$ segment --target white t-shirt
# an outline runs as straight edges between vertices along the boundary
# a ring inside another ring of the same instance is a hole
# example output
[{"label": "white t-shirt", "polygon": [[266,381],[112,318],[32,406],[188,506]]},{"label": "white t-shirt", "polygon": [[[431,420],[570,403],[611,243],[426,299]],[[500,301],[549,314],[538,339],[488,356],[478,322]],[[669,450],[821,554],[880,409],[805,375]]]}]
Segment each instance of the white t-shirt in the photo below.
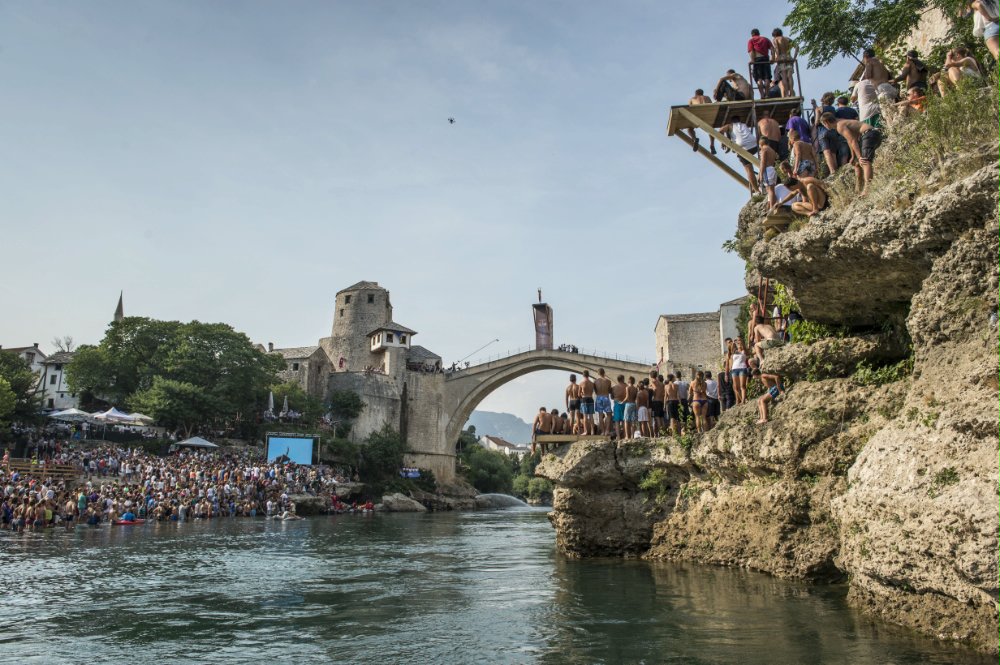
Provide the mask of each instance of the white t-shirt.
[{"label": "white t-shirt", "polygon": [[747,125],[741,122],[732,122],[731,129],[735,142],[746,150],[751,150],[757,146],[757,139],[754,130]]},{"label": "white t-shirt", "polygon": [[674,383],[677,389],[678,398],[685,401],[688,397],[688,392],[689,382],[679,380]]},{"label": "white t-shirt", "polygon": [[869,80],[862,80],[855,86],[854,95],[858,103],[858,107],[859,117],[862,121],[866,121],[876,114],[880,112],[880,108],[878,100],[878,93],[874,85]]},{"label": "white t-shirt", "polygon": [[732,369],[748,369],[746,354],[744,353],[736,352],[732,354]]},{"label": "white t-shirt", "polygon": [[706,393],[708,397],[714,399],[718,399],[718,384],[715,380],[711,379],[706,379]]}]

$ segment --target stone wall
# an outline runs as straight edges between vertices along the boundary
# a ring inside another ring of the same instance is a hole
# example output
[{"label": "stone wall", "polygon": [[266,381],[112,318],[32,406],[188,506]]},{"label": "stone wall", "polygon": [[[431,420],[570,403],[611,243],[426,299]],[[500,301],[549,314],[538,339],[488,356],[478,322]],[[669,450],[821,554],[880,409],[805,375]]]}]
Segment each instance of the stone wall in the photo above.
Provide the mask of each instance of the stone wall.
[{"label": "stone wall", "polygon": [[[317,351],[307,358],[290,358],[286,360],[286,370],[280,371],[277,375],[281,382],[295,382],[308,394],[325,400],[327,387],[327,377],[331,370],[330,362],[325,352],[321,349],[317,349]],[[299,369],[292,369],[296,364]]]},{"label": "stone wall", "polygon": [[[692,315],[688,320],[681,320],[671,317],[661,317],[655,329],[657,357],[665,362],[666,371],[673,373],[680,371],[686,376],[690,376],[692,370],[700,369],[716,371],[720,363],[720,332],[718,315]],[[661,370],[665,367],[661,361]],[[659,356],[662,348],[663,355]]]},{"label": "stone wall", "polygon": [[346,358],[348,372],[361,371],[367,366],[378,366],[382,360],[380,355],[371,353],[369,341],[367,334],[377,328],[390,322],[392,318],[392,307],[388,291],[371,282],[362,282],[358,288],[352,287],[341,291],[336,295],[331,337],[320,339],[320,344],[328,356],[333,366],[337,371],[340,357]]},{"label": "stone wall", "polygon": [[349,439],[356,442],[363,442],[372,432],[379,431],[388,423],[394,430],[399,428],[401,407],[400,390],[390,376],[374,374],[367,375],[361,372],[334,372],[328,376],[328,391],[340,390],[354,392],[360,396],[365,406],[358,418],[354,421]]}]

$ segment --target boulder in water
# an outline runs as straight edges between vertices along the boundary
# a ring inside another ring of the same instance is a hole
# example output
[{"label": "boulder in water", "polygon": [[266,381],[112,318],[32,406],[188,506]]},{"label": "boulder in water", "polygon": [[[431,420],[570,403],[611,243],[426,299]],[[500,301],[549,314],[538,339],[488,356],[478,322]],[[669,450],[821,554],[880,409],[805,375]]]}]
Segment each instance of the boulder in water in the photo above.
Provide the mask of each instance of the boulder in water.
[{"label": "boulder in water", "polygon": [[419,502],[400,493],[395,493],[382,496],[381,510],[388,512],[426,512],[427,508]]}]

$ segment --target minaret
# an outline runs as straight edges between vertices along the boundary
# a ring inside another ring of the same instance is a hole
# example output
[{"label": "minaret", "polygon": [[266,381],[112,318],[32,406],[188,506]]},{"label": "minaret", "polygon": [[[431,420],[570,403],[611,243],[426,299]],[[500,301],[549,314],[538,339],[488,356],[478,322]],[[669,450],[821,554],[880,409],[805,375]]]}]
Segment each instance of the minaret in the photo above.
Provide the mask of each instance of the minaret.
[{"label": "minaret", "polygon": [[123,306],[123,292],[120,292],[120,296],[114,315],[114,322],[118,322],[122,321],[124,317]]}]

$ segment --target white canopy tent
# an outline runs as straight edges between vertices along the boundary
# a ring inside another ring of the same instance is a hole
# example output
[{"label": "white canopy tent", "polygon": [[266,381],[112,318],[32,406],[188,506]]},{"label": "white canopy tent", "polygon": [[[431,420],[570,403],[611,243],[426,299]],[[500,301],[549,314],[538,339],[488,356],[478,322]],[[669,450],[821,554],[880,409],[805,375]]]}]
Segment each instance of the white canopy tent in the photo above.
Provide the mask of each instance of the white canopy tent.
[{"label": "white canopy tent", "polygon": [[74,408],[64,410],[53,413],[47,417],[67,422],[79,422],[91,420],[92,418],[90,413]]},{"label": "white canopy tent", "polygon": [[128,415],[136,422],[144,425],[153,423],[154,419],[151,417],[138,412],[135,412]]},{"label": "white canopy tent", "polygon": [[113,407],[106,411],[93,414],[93,418],[101,422],[108,423],[119,423],[132,424],[138,422],[130,415]]},{"label": "white canopy tent", "polygon": [[220,447],[216,444],[196,436],[178,442],[172,445],[180,447],[215,448]]}]

